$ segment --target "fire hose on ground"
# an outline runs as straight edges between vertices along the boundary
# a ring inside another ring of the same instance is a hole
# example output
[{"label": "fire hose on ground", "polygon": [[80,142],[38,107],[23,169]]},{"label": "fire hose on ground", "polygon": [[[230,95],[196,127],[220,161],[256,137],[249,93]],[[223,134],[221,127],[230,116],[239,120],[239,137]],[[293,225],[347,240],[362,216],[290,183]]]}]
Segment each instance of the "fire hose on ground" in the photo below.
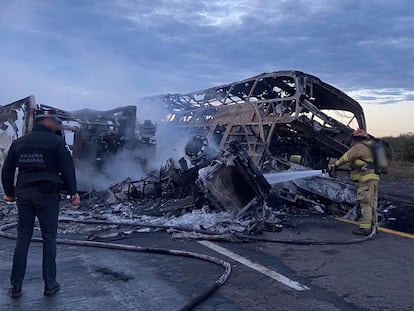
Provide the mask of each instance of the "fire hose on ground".
[{"label": "fire hose on ground", "polygon": [[[142,247],[138,246],[92,241],[65,239],[57,239],[57,244],[80,246],[129,251],[136,252],[157,254],[177,256],[191,258],[206,261],[223,267],[225,270],[220,277],[216,280],[214,284],[195,297],[179,310],[191,310],[210,296],[229,279],[232,269],[230,263],[212,256],[198,253],[171,249]],[[373,239],[376,234],[375,226],[370,235],[360,238],[340,241],[330,240],[319,241],[315,240],[270,239],[246,234],[232,233],[242,242],[263,242],[298,245],[344,245],[361,243]],[[130,227],[151,228],[189,232],[194,232],[209,235],[213,235],[217,236],[218,232],[184,227],[133,222],[119,222],[100,220],[92,220],[65,218],[58,221],[62,223],[74,223],[100,225],[113,225]],[[15,227],[18,223],[10,223],[0,227],[0,237],[12,239],[16,239],[17,235],[5,231]],[[34,237],[31,241],[38,242],[42,242],[42,238]],[[230,242],[227,238],[221,241]]]},{"label": "fire hose on ground", "polygon": [[[209,262],[223,267],[225,270],[215,282],[215,283],[192,299],[178,310],[191,310],[210,296],[229,279],[232,269],[231,264],[230,263],[215,257],[209,255],[181,250],[158,248],[152,248],[129,245],[80,240],[64,239],[57,239],[57,243],[59,244],[108,249],[121,250],[135,252],[168,255],[190,258]],[[17,223],[10,223],[0,227],[0,236],[9,239],[16,239],[17,235],[5,231],[15,227],[16,227]],[[42,238],[34,237],[31,241],[38,242],[42,242]]]}]

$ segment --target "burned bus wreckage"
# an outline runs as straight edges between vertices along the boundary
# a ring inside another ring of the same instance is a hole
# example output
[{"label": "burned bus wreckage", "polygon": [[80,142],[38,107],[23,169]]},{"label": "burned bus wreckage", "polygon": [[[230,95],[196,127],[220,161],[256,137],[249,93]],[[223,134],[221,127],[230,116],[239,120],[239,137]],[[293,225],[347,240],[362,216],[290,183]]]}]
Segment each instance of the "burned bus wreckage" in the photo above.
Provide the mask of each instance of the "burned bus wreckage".
[{"label": "burned bus wreckage", "polygon": [[[166,120],[175,126],[185,128],[194,133],[203,133],[220,148],[225,148],[232,141],[239,141],[257,165],[261,166],[270,155],[285,158],[295,155],[301,155],[301,164],[313,168],[325,168],[329,157],[337,157],[343,154],[349,147],[353,130],[349,125],[352,121],[356,121],[355,127],[366,129],[365,119],[362,108],[357,102],[344,93],[313,76],[295,71],[285,71],[264,74],[238,82],[187,94],[168,94],[145,99],[154,104],[163,104],[170,112]],[[349,114],[348,123],[344,124],[331,116],[330,112]]]},{"label": "burned bus wreckage", "polygon": [[[351,137],[354,128],[366,129],[365,117],[361,106],[354,100],[336,88],[311,75],[295,71],[283,71],[279,72],[266,73],[241,81],[187,94],[168,94],[146,98],[147,104],[162,105],[168,112],[165,121],[177,128],[184,129],[191,135],[204,135],[213,146],[220,150],[224,150],[236,142],[244,149],[251,160],[263,173],[287,170],[323,169],[327,167],[330,159],[337,158],[347,151],[351,143]],[[351,184],[324,176],[317,176],[312,178],[294,180],[273,185],[272,195],[289,204],[312,205],[330,212],[344,214],[354,203],[354,188]]]},{"label": "burned bus wreckage", "polygon": [[[323,173],[331,160],[339,157],[350,147],[352,131],[356,128],[367,129],[362,106],[344,93],[314,76],[296,71],[281,71],[263,74],[241,81],[191,93],[158,95],[142,99],[140,104],[164,111],[159,117],[137,123],[137,106],[120,107],[107,111],[85,109],[71,112],[44,105],[40,107],[56,109],[63,123],[64,135],[78,170],[79,185],[85,185],[82,206],[75,211],[68,206],[62,210],[64,217],[72,218],[76,217],[122,221],[139,221],[154,225],[185,228],[194,234],[185,234],[184,238],[193,238],[207,230],[221,234],[237,232],[248,233],[281,230],[285,215],[292,211],[303,209],[314,212],[344,215],[354,208],[355,187],[343,178],[332,178]],[[31,96],[0,108],[1,128],[0,139],[2,160],[12,140],[30,131],[33,124],[33,112],[38,106]],[[183,146],[180,158],[164,152],[163,157],[159,162],[158,127],[166,128],[169,133],[178,133],[169,141],[174,146]],[[132,169],[128,178],[116,180],[106,168],[115,166],[139,167],[139,175]],[[102,173],[98,178],[110,180],[106,191],[88,183],[95,172]],[[66,232],[79,229],[65,228]]]}]

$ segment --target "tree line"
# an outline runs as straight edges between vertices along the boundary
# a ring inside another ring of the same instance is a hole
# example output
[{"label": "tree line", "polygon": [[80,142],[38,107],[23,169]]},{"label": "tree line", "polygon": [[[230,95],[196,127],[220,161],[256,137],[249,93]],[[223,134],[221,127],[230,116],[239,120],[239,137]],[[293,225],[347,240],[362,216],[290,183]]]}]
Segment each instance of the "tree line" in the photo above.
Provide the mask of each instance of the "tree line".
[{"label": "tree line", "polygon": [[409,133],[407,134],[401,134],[400,136],[396,137],[384,137],[383,139],[391,144],[394,150],[395,156],[394,155],[394,160],[399,161],[405,161],[414,162],[414,133]]}]

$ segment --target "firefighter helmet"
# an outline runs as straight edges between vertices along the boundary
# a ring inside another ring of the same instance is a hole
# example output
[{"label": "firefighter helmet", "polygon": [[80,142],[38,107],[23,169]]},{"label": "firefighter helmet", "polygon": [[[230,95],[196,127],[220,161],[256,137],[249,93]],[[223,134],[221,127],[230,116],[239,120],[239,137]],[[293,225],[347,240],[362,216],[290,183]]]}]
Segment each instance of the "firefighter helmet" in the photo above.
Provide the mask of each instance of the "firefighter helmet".
[{"label": "firefighter helmet", "polygon": [[354,131],[352,135],[354,137],[359,137],[368,138],[368,136],[365,130],[361,129],[358,129]]}]

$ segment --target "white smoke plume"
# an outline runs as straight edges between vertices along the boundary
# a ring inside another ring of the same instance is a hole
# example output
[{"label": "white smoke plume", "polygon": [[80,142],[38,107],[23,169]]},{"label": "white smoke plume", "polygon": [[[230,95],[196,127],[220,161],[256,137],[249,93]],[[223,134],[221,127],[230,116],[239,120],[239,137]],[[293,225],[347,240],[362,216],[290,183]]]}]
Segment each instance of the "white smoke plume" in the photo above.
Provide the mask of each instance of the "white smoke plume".
[{"label": "white smoke plume", "polygon": [[[104,163],[100,169],[97,168],[96,162],[89,160],[80,161],[77,165],[77,171],[78,189],[85,191],[95,190],[101,191],[128,178],[132,180],[138,180],[144,178],[151,171],[157,171],[165,164],[168,159],[172,158],[176,161],[184,156],[184,148],[189,138],[186,131],[175,128],[167,122],[162,121],[168,113],[161,105],[155,105],[152,102],[150,107],[144,103],[138,105],[137,119],[139,123],[149,120],[157,124],[157,131],[156,136],[157,142],[154,153],[144,147],[139,145],[135,148],[131,150],[125,148],[121,151],[109,156],[104,159]],[[142,159],[146,159],[144,165]]]}]

